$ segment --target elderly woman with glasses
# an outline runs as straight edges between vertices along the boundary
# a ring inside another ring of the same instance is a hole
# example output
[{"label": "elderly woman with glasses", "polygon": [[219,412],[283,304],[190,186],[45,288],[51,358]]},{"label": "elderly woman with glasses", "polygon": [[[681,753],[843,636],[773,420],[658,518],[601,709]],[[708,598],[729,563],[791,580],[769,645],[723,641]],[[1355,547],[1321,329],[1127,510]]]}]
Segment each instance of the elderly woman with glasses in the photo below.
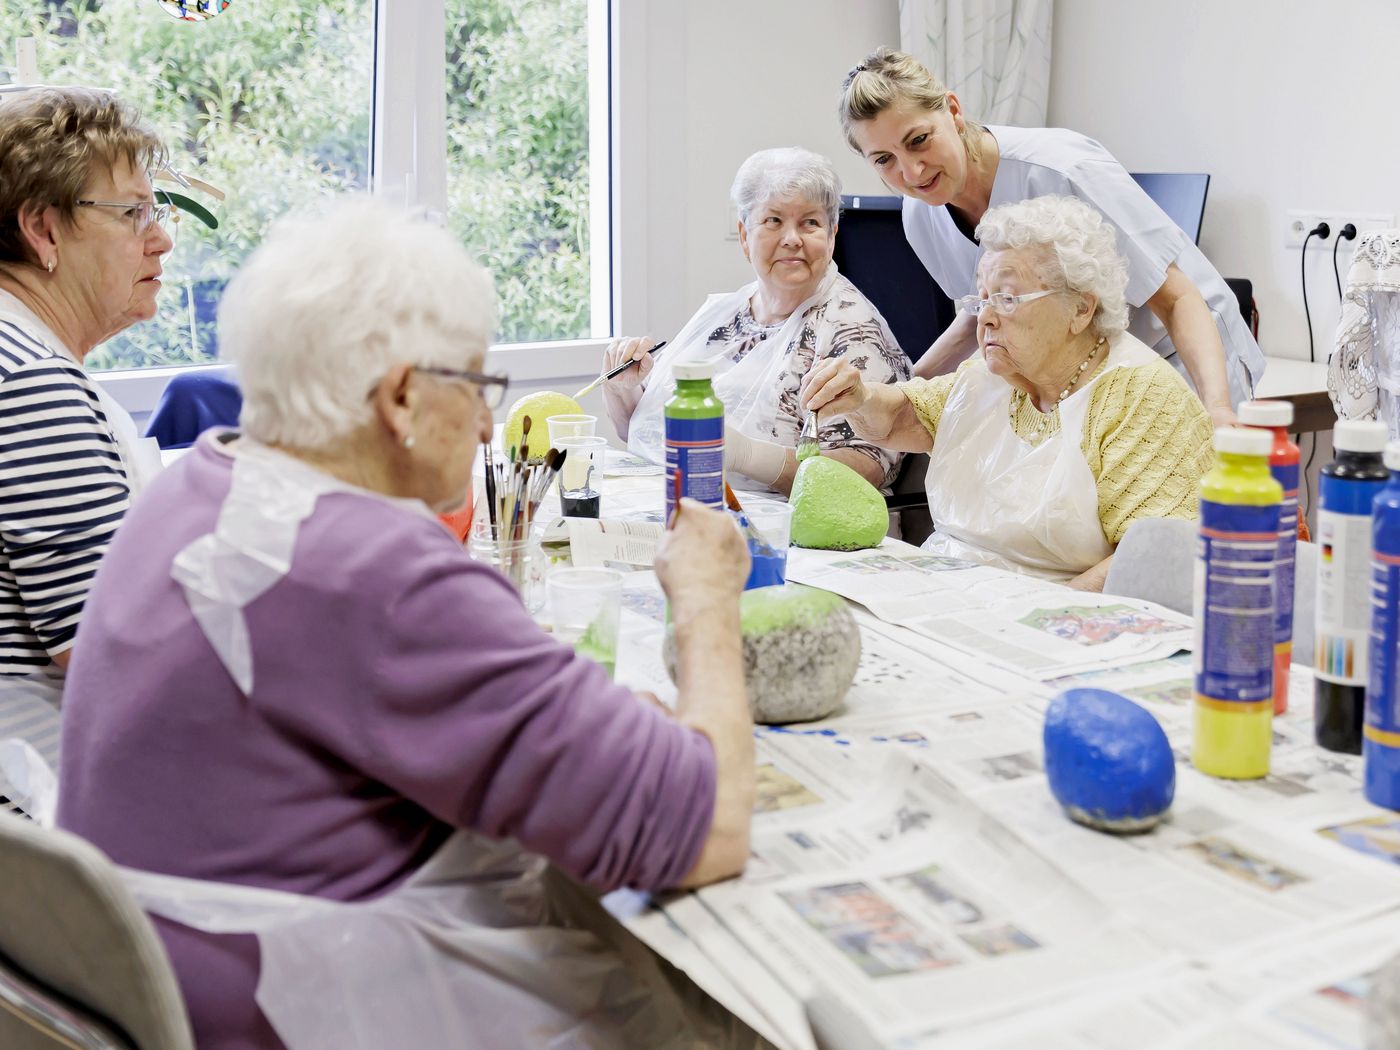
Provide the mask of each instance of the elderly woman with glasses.
[{"label": "elderly woman with glasses", "polygon": [[545,870],[545,859],[596,889],[694,886],[738,873],[746,859],[755,785],[752,732],[743,685],[738,598],[749,568],[743,541],[726,516],[686,500],[657,553],[656,571],[669,596],[680,656],[676,713],[611,681],[604,668],[554,640],[531,619],[505,576],[467,556],[434,515],[461,505],[503,381],[482,371],[496,309],[490,281],[446,231],[365,199],[277,229],[230,284],[220,307],[221,351],[234,362],[244,395],[239,431],[208,432],[131,510],[92,592],[66,700],[58,821],[130,868],[177,877],[133,882],[168,946],[201,1047],[409,1046],[688,1045],[688,1029],[727,1043],[678,986],[600,941],[617,927],[564,928],[599,916],[597,903]]},{"label": "elderly woman with glasses", "polygon": [[945,555],[1056,580],[1087,590],[1101,590],[1115,546],[1133,520],[1144,517],[1196,518],[1200,480],[1212,462],[1210,421],[1201,403],[1171,366],[1127,331],[1126,264],[1115,248],[1115,232],[1096,209],[1071,197],[1041,197],[988,210],[975,231],[982,250],[975,293],[958,301],[958,309],[975,321],[979,353],[950,375],[888,387],[866,385],[856,371],[836,362],[815,369],[803,386],[803,403],[829,417],[841,413],[857,434],[884,447],[930,453],[926,486],[936,530],[924,546]]},{"label": "elderly woman with glasses", "polygon": [[[756,152],[740,166],[730,193],[738,215],[739,242],[755,280],[732,293],[711,296],[653,363],[650,339],[617,339],[605,354],[607,369],[633,359],[640,364],[603,385],[606,408],[617,430],[634,452],[661,463],[664,458],[662,409],[675,388],[671,370],[677,362],[712,361],[715,367],[714,389],[726,413],[725,468],[785,493],[790,491],[797,466],[795,449],[804,421],[797,402],[802,379],[818,361],[847,360],[872,383],[890,383],[910,377],[909,364],[877,309],[832,263],[840,206],[840,183],[829,160],[805,149],[781,148]],[[849,465],[878,487],[892,483],[901,456],[858,438],[844,422],[817,420],[821,453]]]},{"label": "elderly woman with glasses", "polygon": [[0,492],[0,738],[20,734],[50,756],[56,746],[63,677],[94,573],[137,487],[159,465],[158,450],[140,439],[130,418],[84,371],[84,359],[102,341],[155,313],[162,257],[173,245],[160,223],[167,209],[155,205],[147,172],[163,158],[162,144],[128,107],[108,93],[75,89],[35,89],[0,96]]}]

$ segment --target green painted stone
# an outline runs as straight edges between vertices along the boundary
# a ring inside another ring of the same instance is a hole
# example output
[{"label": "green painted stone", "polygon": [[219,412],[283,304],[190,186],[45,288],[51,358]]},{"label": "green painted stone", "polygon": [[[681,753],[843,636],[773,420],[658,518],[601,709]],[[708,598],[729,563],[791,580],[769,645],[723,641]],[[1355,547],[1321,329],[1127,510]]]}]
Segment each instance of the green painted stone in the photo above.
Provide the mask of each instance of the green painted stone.
[{"label": "green painted stone", "polygon": [[791,538],[793,544],[802,548],[835,550],[857,550],[879,546],[888,531],[889,516],[884,498],[879,491],[853,469],[833,459],[820,456],[806,459],[798,468],[790,495],[792,509]]},{"label": "green painted stone", "polygon": [[[778,724],[824,718],[839,708],[854,678],[860,657],[860,634],[845,600],[831,592],[790,584],[747,590],[741,597],[741,630],[743,638],[746,689],[752,717],[757,723]],[[668,627],[662,654],[669,675],[675,680],[675,649],[672,628]]]}]

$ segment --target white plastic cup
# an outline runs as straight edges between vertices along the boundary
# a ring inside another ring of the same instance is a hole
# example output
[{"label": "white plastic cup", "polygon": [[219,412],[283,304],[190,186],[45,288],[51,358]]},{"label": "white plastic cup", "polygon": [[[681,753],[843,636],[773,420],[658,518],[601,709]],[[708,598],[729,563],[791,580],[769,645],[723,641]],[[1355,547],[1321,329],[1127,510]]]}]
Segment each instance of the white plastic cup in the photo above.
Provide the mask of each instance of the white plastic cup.
[{"label": "white plastic cup", "polygon": [[574,436],[562,438],[553,443],[553,447],[567,454],[559,475],[561,494],[568,495],[588,488],[597,491],[601,486],[608,443],[606,438],[599,436]]},{"label": "white plastic cup", "polygon": [[564,414],[547,417],[546,421],[551,448],[561,448],[559,442],[564,439],[578,437],[592,437],[596,434],[597,416],[583,414]]},{"label": "white plastic cup", "polygon": [[762,502],[754,501],[744,505],[744,512],[751,524],[767,544],[780,551],[786,551],[790,545],[792,506],[787,502]]},{"label": "white plastic cup", "polygon": [[546,579],[549,612],[556,638],[574,647],[575,651],[602,664],[611,678],[615,670],[624,574],[613,570],[598,568],[561,568],[553,571]]}]

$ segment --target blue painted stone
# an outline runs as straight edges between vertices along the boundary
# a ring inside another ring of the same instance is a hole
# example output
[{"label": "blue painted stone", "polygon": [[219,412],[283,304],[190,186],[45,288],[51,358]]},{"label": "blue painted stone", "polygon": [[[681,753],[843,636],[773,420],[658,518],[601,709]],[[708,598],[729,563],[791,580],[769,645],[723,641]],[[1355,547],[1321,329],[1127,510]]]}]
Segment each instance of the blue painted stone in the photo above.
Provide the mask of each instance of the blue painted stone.
[{"label": "blue painted stone", "polygon": [[1164,817],[1174,797],[1175,762],[1167,737],[1156,719],[1147,710],[1118,694],[1104,689],[1080,688],[1064,691],[1049,704],[1044,725],[1045,768],[1051,790],[1072,820],[1096,829],[1118,833],[1148,831]]}]

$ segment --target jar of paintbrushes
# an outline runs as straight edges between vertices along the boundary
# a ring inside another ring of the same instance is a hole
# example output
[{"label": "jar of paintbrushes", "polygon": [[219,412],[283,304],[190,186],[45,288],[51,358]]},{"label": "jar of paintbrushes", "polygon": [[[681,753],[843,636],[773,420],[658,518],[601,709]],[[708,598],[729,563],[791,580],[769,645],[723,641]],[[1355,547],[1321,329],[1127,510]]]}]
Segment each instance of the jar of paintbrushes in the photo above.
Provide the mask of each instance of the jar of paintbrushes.
[{"label": "jar of paintbrushes", "polygon": [[[473,517],[467,548],[472,557],[499,570],[515,587],[528,611],[533,615],[543,608],[545,597],[544,583],[547,563],[540,546],[536,520],[540,504],[567,456],[567,451],[549,449],[542,455],[532,458],[529,441],[532,420],[526,415],[522,443],[504,456],[488,444],[484,446],[485,474],[481,495],[484,506],[479,505]],[[541,445],[548,444],[541,434]]]}]

